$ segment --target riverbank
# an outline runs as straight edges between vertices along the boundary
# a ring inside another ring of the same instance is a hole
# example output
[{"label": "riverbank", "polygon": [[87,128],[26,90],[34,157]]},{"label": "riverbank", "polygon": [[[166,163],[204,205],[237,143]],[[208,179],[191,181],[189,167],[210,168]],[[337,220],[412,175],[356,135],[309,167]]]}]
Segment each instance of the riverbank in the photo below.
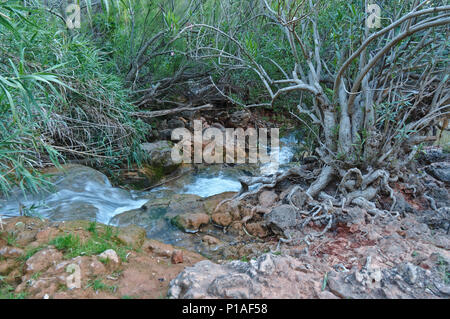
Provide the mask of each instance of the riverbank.
[{"label": "riverbank", "polygon": [[[120,298],[124,299],[137,298],[166,298],[169,283],[184,268],[204,259],[202,255],[146,238],[144,229],[134,226],[117,228],[87,221],[50,222],[34,218],[18,217],[5,220],[0,233],[0,275],[1,281],[0,298],[90,298]],[[69,289],[74,281],[70,276],[74,274],[73,265],[78,266],[80,277],[80,286]]]}]

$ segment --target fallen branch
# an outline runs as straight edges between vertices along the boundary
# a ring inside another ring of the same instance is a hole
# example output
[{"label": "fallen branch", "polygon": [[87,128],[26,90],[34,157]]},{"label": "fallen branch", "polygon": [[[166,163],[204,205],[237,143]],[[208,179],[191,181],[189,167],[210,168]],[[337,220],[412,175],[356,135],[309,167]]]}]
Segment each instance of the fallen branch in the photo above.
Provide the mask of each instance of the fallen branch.
[{"label": "fallen branch", "polygon": [[212,109],[214,106],[211,104],[206,104],[201,106],[195,107],[188,106],[186,107],[181,107],[172,109],[155,111],[146,111],[134,112],[130,112],[130,115],[134,116],[150,118],[158,117],[181,112],[186,111],[190,111],[207,110]]}]

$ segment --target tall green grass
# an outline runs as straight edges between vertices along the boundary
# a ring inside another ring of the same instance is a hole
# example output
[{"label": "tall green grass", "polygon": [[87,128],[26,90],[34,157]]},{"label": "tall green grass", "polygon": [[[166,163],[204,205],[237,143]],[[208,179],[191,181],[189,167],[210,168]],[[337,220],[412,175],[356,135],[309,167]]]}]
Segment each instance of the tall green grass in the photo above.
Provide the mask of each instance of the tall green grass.
[{"label": "tall green grass", "polygon": [[22,190],[36,192],[49,183],[40,172],[41,168],[50,165],[57,165],[68,158],[81,159],[93,164],[110,166],[125,163],[139,162],[142,156],[137,147],[151,127],[129,115],[134,111],[134,106],[128,102],[129,91],[125,89],[116,69],[107,52],[95,47],[89,34],[69,32],[62,21],[37,4],[30,7],[21,7],[22,1],[8,1],[0,3],[0,192],[7,195],[14,186],[19,186]]}]

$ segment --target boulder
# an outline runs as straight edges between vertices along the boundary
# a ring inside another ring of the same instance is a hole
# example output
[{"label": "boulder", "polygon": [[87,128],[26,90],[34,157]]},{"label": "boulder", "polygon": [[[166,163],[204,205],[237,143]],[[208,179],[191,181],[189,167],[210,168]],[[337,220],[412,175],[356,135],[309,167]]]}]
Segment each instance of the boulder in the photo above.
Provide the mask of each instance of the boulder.
[{"label": "boulder", "polygon": [[192,267],[188,267],[175,278],[170,284],[168,294],[169,298],[203,298],[207,299],[216,298],[242,298],[246,299],[259,298],[300,298],[305,297],[307,291],[311,293],[304,284],[300,269],[301,263],[292,257],[286,256],[278,256],[271,254],[265,254],[256,259],[249,262],[239,261],[234,261],[219,265],[207,260],[199,262]]},{"label": "boulder", "polygon": [[270,207],[275,203],[278,198],[278,195],[273,191],[263,191],[259,196],[259,205],[262,207],[266,208]]},{"label": "boulder", "polygon": [[204,235],[202,239],[202,242],[208,245],[219,245],[221,243],[220,240],[214,237],[209,235]]},{"label": "boulder", "polygon": [[208,215],[204,213],[188,213],[180,215],[179,215],[173,218],[172,220],[173,224],[180,228],[182,230],[186,232],[197,232],[202,225],[205,225],[209,223],[210,219],[209,215]]},{"label": "boulder", "polygon": [[228,226],[232,223],[233,219],[230,213],[226,212],[217,212],[219,213],[214,213],[212,216],[212,220],[215,224],[226,227],[227,226]]},{"label": "boulder", "polygon": [[171,140],[172,132],[174,130],[170,129],[163,129],[165,130],[160,130],[158,133],[158,138],[164,140],[170,141]]},{"label": "boulder", "polygon": [[295,209],[289,205],[282,205],[276,207],[269,213],[264,215],[267,225],[275,234],[284,235],[284,233],[288,228],[295,227],[297,222],[296,213]]},{"label": "boulder", "polygon": [[142,247],[143,251],[150,254],[160,257],[170,258],[173,254],[174,250],[174,246],[167,244],[161,242],[156,240],[150,239],[146,239]]},{"label": "boulder", "polygon": [[223,192],[203,199],[204,206],[206,211],[208,214],[212,214],[216,208],[219,203],[226,199],[227,199],[231,198],[237,194],[236,192]]},{"label": "boulder", "polygon": [[155,166],[168,167],[178,165],[172,161],[171,153],[172,151],[172,145],[167,141],[163,140],[152,143],[145,143],[141,144],[141,148],[148,156],[148,164]]},{"label": "boulder", "polygon": [[201,196],[190,194],[178,194],[170,197],[170,204],[168,205],[166,217],[171,218],[187,213],[188,212],[194,214],[201,213],[205,214],[206,212]]}]

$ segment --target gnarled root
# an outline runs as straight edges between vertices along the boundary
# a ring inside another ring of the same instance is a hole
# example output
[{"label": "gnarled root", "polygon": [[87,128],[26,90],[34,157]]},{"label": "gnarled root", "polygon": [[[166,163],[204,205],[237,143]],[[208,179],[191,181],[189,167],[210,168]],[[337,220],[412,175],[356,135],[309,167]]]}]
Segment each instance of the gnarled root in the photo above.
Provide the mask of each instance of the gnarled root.
[{"label": "gnarled root", "polygon": [[317,195],[329,184],[333,177],[335,172],[334,168],[330,166],[324,166],[322,169],[320,174],[318,178],[311,185],[307,191],[307,192],[310,196],[314,197]]},{"label": "gnarled root", "polygon": [[[282,243],[291,244],[305,242],[309,246],[313,240],[325,234],[332,226],[336,212],[346,212],[345,205],[356,205],[362,207],[373,217],[372,222],[378,217],[387,217],[398,216],[397,212],[392,213],[396,200],[393,189],[389,186],[389,182],[397,179],[392,179],[387,171],[381,169],[368,171],[365,175],[357,168],[352,168],[346,171],[335,168],[329,165],[324,165],[320,171],[310,171],[302,167],[296,167],[284,172],[279,172],[271,176],[251,177],[244,177],[240,179],[242,190],[233,198],[224,200],[216,206],[215,212],[219,210],[222,205],[227,203],[232,207],[237,208],[243,200],[253,199],[261,192],[266,189],[274,189],[284,181],[289,180],[287,184],[293,187],[286,191],[286,197],[281,196],[297,213],[297,223],[283,232],[287,238],[280,238],[277,247],[277,251]],[[387,192],[392,200],[392,205],[389,211],[379,209],[372,201],[380,191]],[[242,219],[243,225],[258,213],[269,214],[272,208],[261,209],[257,204],[248,215]],[[323,190],[338,176],[342,177],[338,185],[336,194],[330,194]],[[324,227],[319,231],[311,231],[305,236],[305,228],[312,222],[320,222]],[[307,181],[315,178],[314,182],[307,188],[300,185],[297,180]]]},{"label": "gnarled root", "polygon": [[[253,195],[257,195],[265,189],[272,189],[276,187],[278,183],[290,177],[299,177],[306,180],[312,179],[316,176],[314,173],[306,170],[302,166],[291,168],[283,173],[277,172],[276,174],[268,176],[252,177],[241,177],[239,180],[242,186],[241,191],[235,196],[231,198],[220,201],[213,212],[217,212],[222,205],[228,202],[233,202],[237,203],[244,200],[249,197]],[[261,185],[250,191],[250,187],[258,184],[262,184]]]},{"label": "gnarled root", "polygon": [[[375,197],[380,189],[389,193],[392,203],[390,210],[391,212],[396,204],[396,200],[393,189],[389,185],[390,177],[387,171],[380,169],[362,176],[361,172],[357,169],[350,169],[344,176],[339,186],[339,188],[344,195],[342,208],[344,208],[345,203],[352,204],[356,198],[363,198],[370,201]],[[349,180],[349,176],[352,172],[356,176],[356,180]],[[355,186],[359,186],[359,189],[355,190]],[[346,194],[349,189],[350,193]]]}]

